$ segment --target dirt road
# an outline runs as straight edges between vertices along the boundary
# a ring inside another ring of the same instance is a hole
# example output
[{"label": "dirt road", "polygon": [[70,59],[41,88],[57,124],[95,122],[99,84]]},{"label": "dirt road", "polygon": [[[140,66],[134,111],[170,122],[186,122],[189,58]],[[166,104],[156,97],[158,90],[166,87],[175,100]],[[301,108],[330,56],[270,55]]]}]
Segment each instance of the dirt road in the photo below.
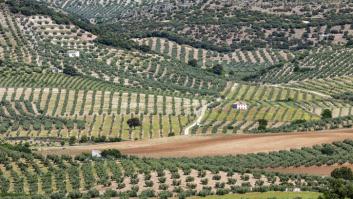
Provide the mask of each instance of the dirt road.
[{"label": "dirt road", "polygon": [[140,156],[155,157],[180,157],[185,156],[189,157],[239,154],[274,151],[295,148],[300,148],[306,146],[312,146],[316,144],[329,143],[346,139],[353,139],[353,129],[343,129],[341,130],[335,130],[316,132],[297,133],[275,134],[249,135],[244,134],[240,135],[227,135],[205,136],[182,136],[167,138],[156,139],[140,141],[131,141],[116,143],[109,143],[92,145],[65,147],[66,148],[56,147],[43,148],[39,150],[43,154],[61,154],[76,155],[85,152],[89,152],[93,149],[97,149],[100,150],[110,148],[115,148],[120,150],[125,154]]},{"label": "dirt road", "polygon": [[200,124],[206,112],[209,105],[210,104],[208,104],[204,105],[200,110],[200,113],[198,117],[193,123],[186,127],[184,131],[184,135],[189,135],[191,129],[195,126]]}]

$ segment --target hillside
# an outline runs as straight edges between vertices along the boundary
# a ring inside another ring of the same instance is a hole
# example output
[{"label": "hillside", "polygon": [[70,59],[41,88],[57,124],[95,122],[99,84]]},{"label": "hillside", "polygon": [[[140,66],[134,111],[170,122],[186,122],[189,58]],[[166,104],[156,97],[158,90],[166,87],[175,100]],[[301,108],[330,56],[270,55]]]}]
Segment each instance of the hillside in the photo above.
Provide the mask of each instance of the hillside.
[{"label": "hillside", "polygon": [[264,1],[260,0],[246,1],[224,1],[220,0],[200,1],[171,1],[167,0],[159,1],[89,1],[85,0],[61,1],[49,1],[41,0],[68,12],[77,14],[85,19],[90,20],[108,29],[112,29],[133,37],[159,36],[171,38],[178,43],[186,43],[195,46],[204,47],[221,51],[227,51],[237,49],[244,49],[253,50],[260,47],[268,47],[278,49],[302,49],[319,44],[334,43],[347,43],[352,35],[350,25],[352,4],[344,1],[334,1],[329,3],[325,1],[290,1],[285,4],[275,1]]},{"label": "hillside", "polygon": [[292,199],[297,199],[293,192],[323,199],[353,198],[352,149],[353,103],[353,75],[352,58],[353,36],[353,2],[346,0],[339,1],[315,0],[132,0],[0,0],[0,198],[60,199],[93,198],[177,198],[204,197],[209,195],[237,197],[248,192],[268,192],[268,197],[285,195]]},{"label": "hillside", "polygon": [[[73,136],[94,138],[118,138],[123,140],[156,138],[179,135],[183,135],[186,127],[191,128],[191,134],[240,133],[256,131],[259,126],[259,120],[267,120],[269,129],[283,127],[297,121],[316,122],[320,120],[320,114],[326,109],[331,110],[334,118],[352,116],[352,103],[334,96],[341,91],[335,86],[332,92],[316,87],[317,78],[330,78],[350,75],[349,58],[350,49],[345,47],[323,47],[300,51],[275,47],[270,43],[255,49],[234,48],[231,51],[213,47],[219,42],[212,41],[213,46],[201,45],[194,42],[186,42],[161,34],[148,35],[148,29],[145,35],[130,34],[128,27],[124,34],[119,33],[118,22],[120,27],[134,25],[135,30],[139,30],[138,22],[153,29],[152,25],[143,21],[149,19],[162,20],[167,30],[168,21],[188,21],[185,26],[198,19],[191,17],[196,14],[206,16],[211,12],[239,10],[243,12],[260,12],[259,17],[283,20],[268,7],[269,3],[248,2],[251,9],[245,10],[246,5],[221,2],[217,7],[214,1],[202,2],[154,2],[72,1],[26,2],[19,0],[11,0],[1,4],[1,63],[0,70],[3,75],[0,78],[1,97],[3,104],[12,104],[13,110],[7,106],[3,106],[4,115],[10,116],[11,111],[22,117],[23,113],[15,104],[25,104],[35,111],[36,117],[50,117],[71,121],[69,127],[57,124],[52,118],[50,122],[31,120],[18,123],[5,123],[1,125],[2,131],[7,138],[18,141],[31,137],[39,140],[48,139],[54,144],[57,137],[64,140]],[[299,4],[292,9],[302,13],[298,17],[319,16],[319,12],[330,13],[330,8],[322,8],[316,4],[316,12],[310,11]],[[239,101],[245,101],[250,108],[245,111],[233,110],[232,105]],[[131,118],[139,118],[142,126],[130,129],[126,122]],[[238,16],[224,15],[233,19],[242,17],[240,12]],[[346,9],[348,4],[338,9],[337,14]],[[284,16],[296,21],[291,13]],[[278,11],[280,5],[272,4],[273,8]],[[204,116],[200,112],[208,105]],[[216,18],[209,17],[209,25]],[[183,35],[178,29],[173,34]],[[215,23],[222,19],[218,14]],[[266,83],[269,85],[257,85],[253,83]],[[180,18],[182,12],[186,14],[184,18]],[[221,22],[220,28],[227,28]],[[46,9],[47,3],[53,7]],[[70,51],[79,55],[69,55]],[[241,20],[250,21],[243,16]],[[196,118],[200,122],[195,125]],[[305,86],[311,81],[310,87]],[[74,124],[81,121],[79,126]]]}]

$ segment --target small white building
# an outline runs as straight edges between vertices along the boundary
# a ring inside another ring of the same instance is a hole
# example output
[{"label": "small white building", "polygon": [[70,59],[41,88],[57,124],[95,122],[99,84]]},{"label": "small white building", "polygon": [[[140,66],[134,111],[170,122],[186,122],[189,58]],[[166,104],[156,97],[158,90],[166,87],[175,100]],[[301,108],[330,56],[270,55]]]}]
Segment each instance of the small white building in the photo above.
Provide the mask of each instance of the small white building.
[{"label": "small white building", "polygon": [[67,53],[68,57],[72,58],[76,57],[80,57],[80,52],[76,50],[71,50],[67,51]]},{"label": "small white building", "polygon": [[62,71],[62,70],[58,68],[53,66],[54,67],[50,67],[50,71],[53,73],[61,73]]},{"label": "small white building", "polygon": [[294,187],[293,192],[301,192],[301,188],[295,188]]},{"label": "small white building", "polygon": [[233,109],[242,110],[247,110],[248,109],[248,105],[246,103],[242,102],[237,102],[233,104],[232,107]]},{"label": "small white building", "polygon": [[297,187],[293,188],[287,188],[286,187],[285,192],[301,192],[301,188],[295,188]]},{"label": "small white building", "polygon": [[101,152],[102,151],[96,150],[92,150],[91,152],[91,156],[94,157],[101,158],[102,157]]}]

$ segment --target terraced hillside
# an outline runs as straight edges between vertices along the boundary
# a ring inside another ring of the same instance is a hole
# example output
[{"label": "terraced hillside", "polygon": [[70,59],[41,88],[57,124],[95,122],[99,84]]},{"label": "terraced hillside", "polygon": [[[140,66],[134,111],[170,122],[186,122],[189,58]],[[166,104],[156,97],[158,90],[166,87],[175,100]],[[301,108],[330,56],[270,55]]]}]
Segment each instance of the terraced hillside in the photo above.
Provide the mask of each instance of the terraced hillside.
[{"label": "terraced hillside", "polygon": [[183,62],[187,63],[194,59],[198,61],[200,65],[204,67],[211,66],[218,64],[230,65],[234,68],[234,65],[247,64],[266,64],[264,63],[272,64],[277,63],[281,61],[287,61],[291,59],[294,55],[289,52],[281,51],[272,51],[265,49],[261,49],[254,51],[236,51],[232,53],[220,53],[216,51],[213,51],[200,48],[195,48],[191,46],[185,45],[180,45],[175,42],[161,38],[151,37],[153,38],[135,39],[141,45],[149,46],[152,50],[158,53],[166,55],[177,59]]},{"label": "terraced hillside", "polygon": [[[258,120],[265,120],[269,122],[268,128],[279,127],[298,120],[314,121],[320,119],[320,114],[326,109],[331,109],[334,118],[352,115],[351,104],[345,101],[330,98],[330,94],[319,94],[320,90],[314,89],[303,89],[293,84],[260,86],[243,83],[234,85],[230,80],[254,76],[255,81],[278,82],[316,77],[349,74],[349,70],[336,70],[350,67],[329,60],[338,60],[343,53],[333,48],[329,48],[300,52],[263,48],[255,50],[236,50],[232,52],[222,52],[202,46],[187,45],[161,37],[142,37],[134,39],[142,46],[146,46],[156,53],[142,50],[118,48],[100,44],[97,40],[101,39],[102,35],[89,32],[72,23],[61,23],[57,18],[41,15],[24,15],[20,12],[13,11],[12,5],[1,4],[4,29],[11,29],[10,34],[6,33],[4,41],[15,41],[22,50],[14,50],[10,42],[4,43],[6,51],[1,69],[4,75],[0,79],[0,86],[3,90],[3,101],[13,103],[27,100],[43,115],[87,122],[84,126],[58,129],[53,126],[46,131],[44,127],[22,131],[21,127],[14,131],[7,128],[6,135],[15,139],[36,135],[35,137],[67,138],[73,136],[99,137],[103,136],[127,139],[141,139],[161,137],[183,134],[183,129],[198,118],[202,122],[193,127],[192,133],[199,134],[223,132],[228,133],[246,132],[258,128]],[[63,9],[77,6],[83,9],[86,6],[114,6],[116,2],[91,3],[80,1],[68,1],[64,2],[52,1],[50,3]],[[128,7],[145,6],[152,8],[158,2],[118,2]],[[141,120],[142,126],[137,129],[128,128],[126,121],[134,116]],[[251,107],[245,111],[237,111],[232,108],[232,104],[238,101],[245,101]],[[209,102],[216,104],[218,95],[224,97],[217,106],[209,108],[203,116],[199,110]],[[60,74],[69,66],[73,67],[80,75],[73,76]],[[226,68],[226,75],[223,70],[217,75],[208,70],[216,65],[220,65]],[[324,65],[314,60],[320,53],[326,60]],[[68,52],[73,50],[79,53],[78,57],[68,57]],[[201,67],[190,66],[190,61],[195,59]],[[331,56],[326,56],[332,51],[338,52]],[[344,53],[349,57],[349,48]],[[308,75],[301,75],[308,71]],[[320,73],[315,72],[318,68]]]},{"label": "terraced hillside", "polygon": [[[235,84],[223,93],[225,100],[213,106],[211,105],[205,115],[200,124],[193,129],[193,133],[199,134],[210,133],[216,133],[220,132],[225,133],[236,133],[249,131],[258,127],[259,120],[265,120],[269,122],[268,126],[269,128],[284,125],[297,120],[318,120],[322,109],[319,110],[312,107],[312,103],[316,103],[321,101],[326,102],[327,98],[310,92],[306,92],[289,88],[272,86],[244,85]],[[238,110],[232,107],[235,102],[246,102],[248,106],[248,110]],[[349,109],[353,109],[350,105]],[[333,115],[336,117],[339,115]]]},{"label": "terraced hillside", "polygon": [[[1,88],[0,97],[3,102],[24,103],[27,109],[36,114],[49,117],[68,118],[86,122],[80,125],[71,125],[69,129],[60,127],[53,121],[50,123],[37,126],[35,122],[31,122],[25,126],[21,125],[16,127],[9,125],[4,131],[7,137],[14,139],[24,139],[24,137],[49,137],[53,138],[57,137],[66,138],[73,136],[78,136],[99,137],[103,136],[110,137],[118,137],[124,139],[141,139],[161,137],[183,134],[183,128],[194,119],[197,110],[207,102],[204,100],[138,93],[134,93],[94,90],[70,90],[58,88],[27,88],[17,87],[15,88]],[[125,121],[134,117],[139,117],[142,123],[142,127],[135,129],[129,128]],[[2,110],[6,113],[18,112],[18,115],[24,115],[23,111],[17,107],[23,106],[15,106],[15,110],[12,110],[13,107],[4,106]],[[1,127],[5,128],[2,124]]]},{"label": "terraced hillside", "polygon": [[352,88],[353,80],[351,76],[338,76],[336,77],[319,79],[296,82],[290,83],[285,85],[292,87],[298,88],[299,89],[303,89],[315,91],[326,94],[327,95],[331,95],[341,94],[347,92],[352,92]]},{"label": "terraced hillside", "polygon": [[[49,17],[38,15],[33,16],[15,15],[9,11],[7,7],[2,4],[0,18],[2,17],[1,26],[5,30],[11,30],[2,35],[0,39],[3,43],[0,51],[0,55],[6,60],[0,67],[0,71],[5,75],[30,73],[61,72],[67,66],[73,66],[82,74],[88,76],[97,78],[116,83],[122,87],[126,87],[136,89],[152,89],[150,90],[163,89],[172,92],[186,92],[204,95],[216,95],[218,91],[222,90],[225,82],[210,73],[193,68],[185,64],[179,62],[175,62],[160,56],[131,50],[131,51],[107,47],[93,42],[96,36],[73,25],[58,24]],[[80,53],[79,57],[73,58],[68,56],[68,52],[73,50]]]},{"label": "terraced hillside", "polygon": [[298,58],[282,67],[271,69],[273,70],[268,71],[261,76],[258,76],[255,81],[263,82],[280,83],[292,81],[297,81],[317,79],[327,78],[331,78],[343,76],[352,76],[351,58],[352,59],[351,51],[353,51],[349,48],[335,47],[337,48],[320,48],[313,50],[301,52],[301,54]]},{"label": "terraced hillside", "polygon": [[[180,63],[174,62],[157,55],[108,47],[95,43],[96,36],[71,24],[67,25],[59,24],[50,17],[38,15],[28,16],[10,13],[6,5],[1,4],[2,13],[4,30],[12,29],[4,35],[4,56],[0,68],[3,75],[0,77],[2,109],[4,118],[12,117],[11,122],[1,122],[1,131],[6,138],[13,140],[21,140],[31,138],[43,140],[47,138],[54,140],[67,139],[73,136],[80,138],[85,136],[90,137],[132,139],[144,139],[171,136],[183,134],[183,129],[198,115],[197,110],[206,104],[206,100],[196,95],[218,95],[218,91],[214,91],[212,87],[222,90],[225,82],[213,75]],[[131,118],[139,118],[142,126],[136,129],[129,128],[127,121]],[[81,74],[72,76],[62,73],[68,65],[73,66]],[[73,58],[66,53],[70,50],[74,50],[80,53],[79,57]],[[13,123],[15,117],[26,117],[23,122]],[[32,52],[23,60],[22,51]],[[33,114],[37,119],[28,118],[26,112]],[[207,75],[215,80],[214,85],[208,80]],[[16,44],[22,49],[17,50]],[[21,106],[14,104],[27,104]],[[183,66],[183,70],[177,69]],[[40,119],[46,117],[50,119]]]}]

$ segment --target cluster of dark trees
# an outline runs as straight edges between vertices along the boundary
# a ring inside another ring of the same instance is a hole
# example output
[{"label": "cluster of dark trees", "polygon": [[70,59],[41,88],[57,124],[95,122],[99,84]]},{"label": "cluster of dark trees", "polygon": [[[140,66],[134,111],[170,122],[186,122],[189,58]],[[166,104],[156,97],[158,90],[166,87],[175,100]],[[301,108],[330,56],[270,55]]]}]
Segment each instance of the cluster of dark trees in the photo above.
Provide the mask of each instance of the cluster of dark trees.
[{"label": "cluster of dark trees", "polygon": [[80,74],[77,70],[77,69],[72,66],[65,66],[63,70],[63,73],[67,75],[74,76],[79,76]]},{"label": "cluster of dark trees", "polygon": [[258,119],[259,127],[258,125],[258,130],[262,131],[260,130],[266,130],[268,123],[268,121],[264,119],[260,119],[259,121]]},{"label": "cluster of dark trees", "polygon": [[[122,140],[121,138],[117,137],[109,137],[109,138],[103,135],[104,136],[100,136],[96,137],[92,136],[89,137],[85,135],[84,135],[79,139],[77,139],[76,136],[71,136],[68,140],[69,145],[73,145],[78,142],[79,143],[96,143],[113,142],[121,142]],[[65,140],[62,140],[61,143],[61,145],[65,145]]]},{"label": "cluster of dark trees", "polygon": [[319,199],[338,199],[353,198],[353,173],[351,169],[347,167],[341,167],[343,168],[338,168],[332,171],[331,174],[332,179],[329,180],[329,186],[326,191],[325,189],[323,196],[320,196]]},{"label": "cluster of dark trees", "polygon": [[115,149],[105,149],[107,150],[103,150],[101,154],[103,156],[101,157],[110,158],[114,158],[116,159],[124,157],[119,150]]},{"label": "cluster of dark trees", "polygon": [[133,128],[135,129],[137,127],[142,125],[142,124],[139,118],[131,118],[127,120],[127,125],[128,123],[129,128]]},{"label": "cluster of dark trees", "polygon": [[332,118],[332,111],[328,109],[324,109],[321,114],[321,118],[324,119],[328,119]]}]

